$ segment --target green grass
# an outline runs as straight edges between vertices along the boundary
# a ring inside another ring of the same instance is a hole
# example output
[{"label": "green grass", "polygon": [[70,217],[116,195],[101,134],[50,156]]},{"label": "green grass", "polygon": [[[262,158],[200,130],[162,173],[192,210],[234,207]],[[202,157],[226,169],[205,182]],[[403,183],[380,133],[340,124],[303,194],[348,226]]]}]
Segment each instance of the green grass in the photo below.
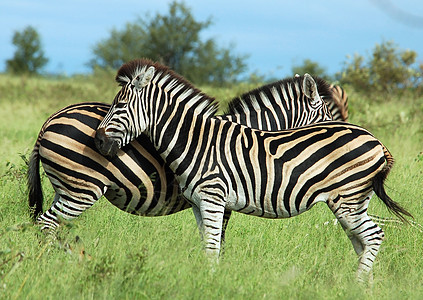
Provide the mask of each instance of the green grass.
[{"label": "green grass", "polygon": [[[132,216],[121,211],[102,199],[79,218],[61,229],[58,234],[58,239],[51,242],[30,223],[27,207],[24,164],[21,156],[29,154],[42,124],[49,115],[68,104],[84,101],[96,101],[111,102],[117,89],[112,80],[91,77],[57,80],[12,77],[0,74],[0,145],[0,298],[5,299],[285,299],[421,299],[423,295],[421,280],[423,276],[423,233],[411,226],[384,226],[385,239],[374,266],[374,285],[367,287],[357,285],[354,277],[357,264],[357,258],[349,241],[339,225],[334,225],[332,213],[322,203],[298,217],[284,220],[268,220],[234,213],[229,225],[224,255],[218,266],[211,268],[203,252],[193,215],[188,211],[165,217],[151,218]],[[398,99],[392,97],[373,100],[359,94],[350,92],[350,121],[363,126],[375,134],[390,150],[397,161],[387,181],[387,190],[393,199],[399,202],[414,214],[416,222],[423,223],[423,99],[409,96]],[[204,91],[218,99],[227,100],[253,86],[241,85],[233,88],[218,89],[206,87]],[[382,216],[390,216],[376,196],[370,206],[369,212]],[[48,203],[54,194],[48,180],[44,177],[44,192]]]}]

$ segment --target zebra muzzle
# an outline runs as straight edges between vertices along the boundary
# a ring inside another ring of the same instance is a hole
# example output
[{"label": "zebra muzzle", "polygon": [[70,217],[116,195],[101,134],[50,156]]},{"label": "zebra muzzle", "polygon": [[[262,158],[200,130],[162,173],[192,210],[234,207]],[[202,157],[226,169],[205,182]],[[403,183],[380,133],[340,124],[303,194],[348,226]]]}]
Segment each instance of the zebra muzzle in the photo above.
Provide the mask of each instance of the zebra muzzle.
[{"label": "zebra muzzle", "polygon": [[117,152],[119,149],[119,145],[117,141],[113,139],[112,139],[107,136],[104,128],[100,128],[96,131],[95,140],[95,144],[100,153],[105,156],[112,157],[116,156]]}]

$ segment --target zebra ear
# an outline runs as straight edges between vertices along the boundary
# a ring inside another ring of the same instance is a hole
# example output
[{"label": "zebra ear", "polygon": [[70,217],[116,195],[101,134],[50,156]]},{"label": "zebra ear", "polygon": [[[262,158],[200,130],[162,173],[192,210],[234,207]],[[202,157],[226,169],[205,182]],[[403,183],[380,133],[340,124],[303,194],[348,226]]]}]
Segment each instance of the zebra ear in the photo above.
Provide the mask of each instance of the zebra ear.
[{"label": "zebra ear", "polygon": [[155,72],[155,67],[151,66],[150,66],[145,72],[142,76],[142,77],[137,80],[134,85],[137,89],[141,89],[149,84]]},{"label": "zebra ear", "polygon": [[313,78],[307,72],[304,76],[302,89],[303,87],[303,92],[310,100],[311,98],[311,104],[313,105],[317,105],[321,100],[319,95],[317,85]]},{"label": "zebra ear", "polygon": [[150,66],[145,73],[142,79],[142,87],[143,87],[149,84],[151,80],[152,79],[155,72],[155,67],[151,66]]}]

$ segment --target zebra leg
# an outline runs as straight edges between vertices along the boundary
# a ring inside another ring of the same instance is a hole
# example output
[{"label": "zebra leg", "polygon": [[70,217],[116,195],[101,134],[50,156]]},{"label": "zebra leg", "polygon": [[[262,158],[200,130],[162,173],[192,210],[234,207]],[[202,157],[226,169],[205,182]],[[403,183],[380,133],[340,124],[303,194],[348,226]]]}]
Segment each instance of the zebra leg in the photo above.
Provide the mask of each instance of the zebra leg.
[{"label": "zebra leg", "polygon": [[[232,212],[231,210],[226,210],[225,208],[224,212],[222,224],[221,243],[221,247],[222,251],[224,250],[225,236],[227,226]],[[201,240],[204,241],[204,231],[203,222],[200,210],[197,206],[193,205],[193,209],[194,215],[196,219],[197,225],[199,232]]]},{"label": "zebra leg", "polygon": [[213,258],[217,260],[220,254],[223,220],[225,210],[223,205],[218,204],[205,201],[201,201],[199,209],[201,214],[203,227],[205,246],[205,250],[208,255]]},{"label": "zebra leg", "polygon": [[357,255],[360,257],[364,250],[364,247],[360,240],[353,234],[349,231],[348,227],[344,227],[346,226],[342,223],[344,222],[340,222],[341,225],[343,229],[347,235],[350,240]]},{"label": "zebra leg", "polygon": [[[357,277],[359,281],[364,282],[367,280],[372,281],[372,267],[378,252],[384,236],[383,230],[375,224],[367,214],[367,207],[371,196],[367,195],[363,201],[355,201],[354,203],[344,202],[336,206],[336,209],[332,209],[335,215],[338,220],[351,241],[355,251],[359,257],[359,262],[357,272]],[[336,205],[328,205],[332,208],[335,206]]]},{"label": "zebra leg", "polygon": [[41,224],[41,230],[49,233],[53,233],[60,226],[61,220],[65,220],[69,221],[74,219],[81,215],[84,211],[92,206],[101,196],[96,195],[95,197],[91,196],[83,199],[81,198],[74,198],[66,199],[56,192],[54,200],[52,206],[44,213],[37,218],[37,223]]},{"label": "zebra leg", "polygon": [[[45,232],[52,233],[56,230],[59,225],[59,221],[57,217],[56,213],[53,212],[51,208],[45,212],[38,217],[37,220],[37,224],[41,225],[41,230]],[[53,201],[52,208],[59,200],[60,196],[56,191],[55,196]]]},{"label": "zebra leg", "polygon": [[222,250],[225,243],[225,235],[227,226],[229,222],[229,220],[231,216],[232,211],[230,210],[225,209],[224,212],[222,226],[221,242],[222,248]]},{"label": "zebra leg", "polygon": [[200,210],[197,206],[193,204],[192,207],[193,211],[197,224],[197,225],[199,232],[201,240],[204,241],[204,232],[203,221]]}]

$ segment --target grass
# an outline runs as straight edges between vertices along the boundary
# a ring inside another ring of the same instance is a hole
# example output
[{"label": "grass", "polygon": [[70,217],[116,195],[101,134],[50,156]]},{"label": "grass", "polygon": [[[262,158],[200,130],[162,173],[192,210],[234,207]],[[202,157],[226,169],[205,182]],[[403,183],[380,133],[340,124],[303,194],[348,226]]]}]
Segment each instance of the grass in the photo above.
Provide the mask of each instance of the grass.
[{"label": "grass", "polygon": [[[30,223],[27,207],[25,179],[25,165],[21,157],[29,154],[42,124],[49,115],[68,104],[85,101],[111,102],[117,89],[111,80],[91,77],[56,80],[12,77],[0,74],[0,123],[1,127],[0,196],[0,298],[5,299],[260,299],[398,299],[422,299],[423,260],[422,233],[412,226],[384,226],[385,239],[374,266],[374,284],[368,287],[357,285],[354,278],[357,260],[351,244],[339,225],[334,224],[331,212],[322,203],[298,217],[284,220],[267,220],[234,213],[228,228],[225,253],[218,266],[211,268],[203,252],[194,218],[189,210],[171,216],[154,218],[138,217],[124,213],[102,199],[79,218],[59,230],[57,239],[51,241]],[[350,91],[350,121],[368,129],[388,147],[397,161],[387,181],[387,188],[389,195],[414,214],[416,222],[423,223],[423,125],[423,99],[414,97],[370,99]],[[241,85],[233,88],[218,89],[207,87],[202,90],[219,99],[228,99],[253,87]],[[382,203],[375,197],[370,206],[370,213],[390,217]],[[53,190],[45,177],[43,188],[48,202],[53,198]]]}]

